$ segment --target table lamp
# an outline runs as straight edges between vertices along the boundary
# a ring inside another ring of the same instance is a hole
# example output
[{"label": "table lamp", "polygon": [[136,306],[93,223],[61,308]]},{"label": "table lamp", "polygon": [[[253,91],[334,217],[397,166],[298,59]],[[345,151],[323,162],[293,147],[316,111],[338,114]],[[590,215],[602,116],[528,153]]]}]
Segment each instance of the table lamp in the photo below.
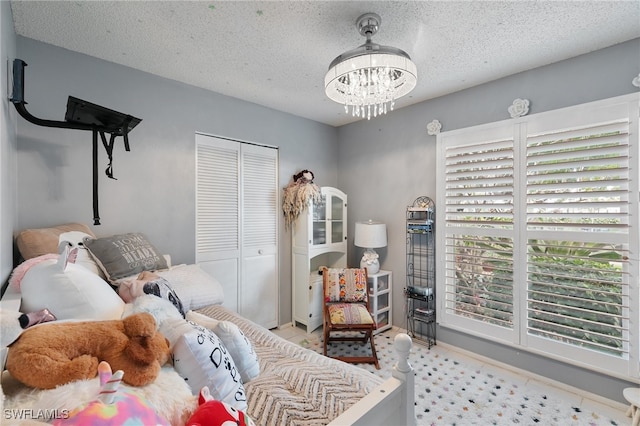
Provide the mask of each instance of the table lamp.
[{"label": "table lamp", "polygon": [[387,243],[387,239],[386,224],[370,220],[365,222],[356,222],[355,231],[355,246],[365,248],[363,256],[360,263],[360,268],[366,268],[369,275],[377,273],[380,268],[378,257],[380,256],[372,249],[386,247]]}]

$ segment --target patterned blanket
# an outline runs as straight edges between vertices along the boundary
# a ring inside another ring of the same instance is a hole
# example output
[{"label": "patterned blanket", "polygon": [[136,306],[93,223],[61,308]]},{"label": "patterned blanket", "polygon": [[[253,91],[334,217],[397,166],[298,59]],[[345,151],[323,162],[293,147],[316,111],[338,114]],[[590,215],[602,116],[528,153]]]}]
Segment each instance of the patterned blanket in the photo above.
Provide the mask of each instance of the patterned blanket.
[{"label": "patterned blanket", "polygon": [[196,311],[215,319],[234,322],[253,344],[260,362],[260,375],[244,385],[247,396],[249,416],[259,425],[265,426],[286,425],[325,425],[337,417],[381,383],[382,379],[359,367],[325,357],[279,337],[260,326],[218,305],[213,305]]}]

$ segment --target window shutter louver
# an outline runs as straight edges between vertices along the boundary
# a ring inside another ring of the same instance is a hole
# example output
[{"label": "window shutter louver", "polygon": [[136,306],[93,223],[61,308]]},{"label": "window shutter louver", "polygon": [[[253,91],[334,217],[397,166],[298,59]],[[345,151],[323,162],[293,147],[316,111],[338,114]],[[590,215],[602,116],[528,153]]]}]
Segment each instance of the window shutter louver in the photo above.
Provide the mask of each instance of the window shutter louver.
[{"label": "window shutter louver", "polygon": [[235,250],[239,249],[238,222],[238,203],[239,151],[235,149],[229,149],[201,144],[197,144],[197,182],[196,195],[197,199],[196,220],[196,248],[198,253],[202,253],[230,250]]},{"label": "window shutter louver", "polygon": [[460,226],[489,227],[499,226],[506,227],[513,225],[513,139],[493,141],[481,141],[475,144],[470,144],[446,150],[446,219],[449,227],[456,224]]},{"label": "window shutter louver", "polygon": [[243,168],[244,206],[243,213],[246,219],[243,231],[243,243],[245,247],[250,246],[276,245],[277,237],[276,229],[277,195],[274,190],[277,180],[276,172],[277,170],[276,157],[267,157],[263,154],[244,153],[243,158]]},{"label": "window shutter louver", "polygon": [[618,230],[623,233],[628,225],[629,201],[628,195],[629,185],[628,120],[600,125],[527,137],[527,223],[529,228],[581,231],[586,225],[598,232]]}]

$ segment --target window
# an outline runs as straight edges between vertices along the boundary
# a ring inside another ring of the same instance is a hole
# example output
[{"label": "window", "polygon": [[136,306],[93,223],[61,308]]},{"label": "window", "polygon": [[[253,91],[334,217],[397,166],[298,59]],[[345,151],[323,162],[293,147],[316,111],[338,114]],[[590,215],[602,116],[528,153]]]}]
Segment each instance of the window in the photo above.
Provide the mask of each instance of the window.
[{"label": "window", "polygon": [[638,202],[638,95],[630,95],[501,122],[443,133],[437,137],[438,152],[437,241],[440,252],[437,281],[441,324],[613,375],[638,377],[640,294],[638,287],[639,209]]}]

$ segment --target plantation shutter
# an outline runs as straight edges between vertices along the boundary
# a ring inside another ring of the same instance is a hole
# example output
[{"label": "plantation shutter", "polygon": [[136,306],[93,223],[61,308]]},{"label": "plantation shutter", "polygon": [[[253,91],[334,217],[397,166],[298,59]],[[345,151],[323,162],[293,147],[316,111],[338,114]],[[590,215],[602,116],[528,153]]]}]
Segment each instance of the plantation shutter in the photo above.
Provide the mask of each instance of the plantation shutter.
[{"label": "plantation shutter", "polygon": [[446,280],[444,314],[449,317],[449,321],[459,326],[467,326],[472,323],[499,338],[512,342],[514,333],[513,284],[514,187],[514,135],[511,129],[488,129],[474,134],[453,136],[454,141],[444,148],[444,199],[445,259],[444,272]]},{"label": "plantation shutter", "polygon": [[608,356],[628,360],[630,347],[630,271],[629,266],[631,203],[630,156],[629,133],[631,124],[627,105],[613,105],[599,110],[597,117],[585,117],[574,112],[565,112],[561,125],[541,119],[531,125],[526,138],[526,165],[527,327],[527,336],[532,347],[545,347],[556,345],[577,356],[581,349],[587,349],[593,362],[605,362]]},{"label": "plantation shutter", "polygon": [[640,330],[638,326],[640,316],[639,259],[640,246],[639,125],[639,98],[638,94],[624,96],[500,122],[442,133],[437,136],[437,204],[446,206],[436,211],[436,243],[445,250],[436,267],[440,325],[468,332],[618,377],[640,377]]}]

